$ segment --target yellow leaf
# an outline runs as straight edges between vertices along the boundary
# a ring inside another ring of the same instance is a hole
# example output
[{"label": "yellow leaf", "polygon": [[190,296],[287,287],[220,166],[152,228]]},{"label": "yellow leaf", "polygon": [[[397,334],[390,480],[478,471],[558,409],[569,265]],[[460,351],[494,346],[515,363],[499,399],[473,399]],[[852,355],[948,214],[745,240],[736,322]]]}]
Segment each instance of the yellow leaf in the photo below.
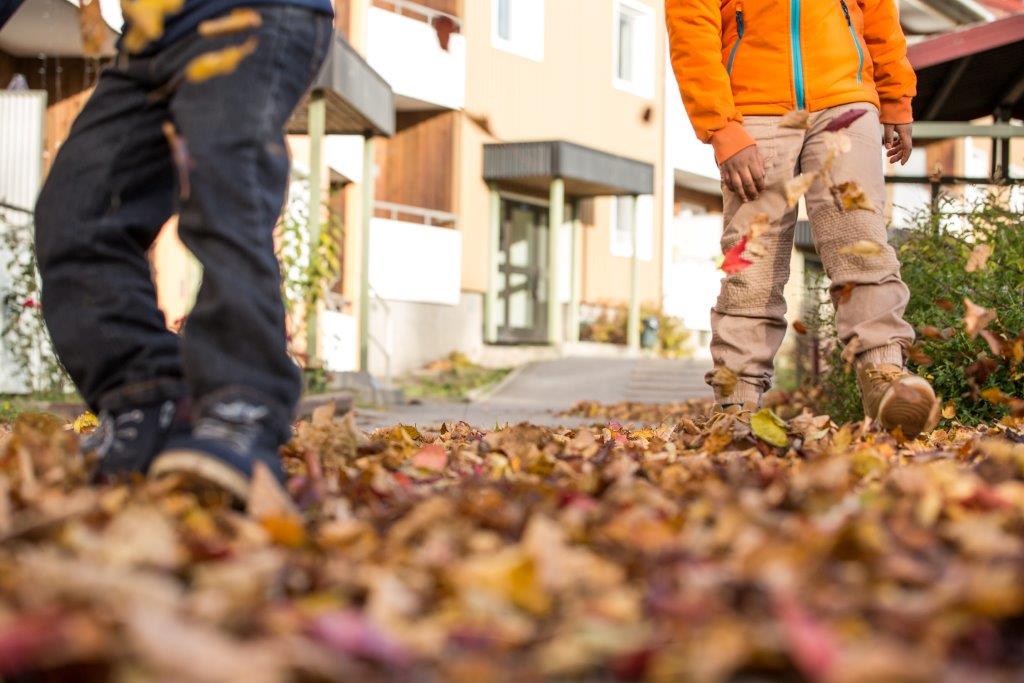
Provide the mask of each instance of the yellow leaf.
[{"label": "yellow leaf", "polygon": [[771,445],[779,447],[784,447],[788,445],[788,438],[786,430],[786,423],[773,412],[769,409],[765,408],[753,415],[751,419],[751,427],[754,434],[762,440]]},{"label": "yellow leaf", "polygon": [[945,405],[942,410],[942,417],[945,419],[953,419],[956,417],[957,413],[955,405],[951,402]]},{"label": "yellow leaf", "polygon": [[141,52],[149,44],[163,36],[166,17],[181,10],[184,4],[184,0],[122,0],[121,7],[128,29],[124,36],[123,44],[126,50],[131,53]]},{"label": "yellow leaf", "polygon": [[843,211],[862,210],[874,211],[875,207],[862,188],[855,181],[848,181],[835,186],[831,190],[839,206]]},{"label": "yellow leaf", "polygon": [[187,80],[194,83],[204,81],[234,72],[242,61],[256,50],[258,43],[257,38],[250,38],[245,43],[206,53],[195,58],[186,66],[185,73]]},{"label": "yellow leaf", "polygon": [[78,434],[84,434],[92,431],[98,427],[98,419],[92,412],[85,412],[76,418],[73,424],[74,431]]},{"label": "yellow leaf", "polygon": [[980,396],[986,401],[995,405],[1001,405],[1009,403],[1012,398],[1008,396],[996,386],[980,391]]},{"label": "yellow leaf", "polygon": [[306,543],[306,534],[301,517],[291,515],[268,516],[259,521],[261,525],[274,543],[288,547],[300,547]]},{"label": "yellow leaf", "polygon": [[993,252],[993,248],[988,243],[983,243],[975,246],[965,266],[965,271],[971,273],[985,269],[988,261]]},{"label": "yellow leaf", "polygon": [[221,37],[235,33],[260,27],[262,23],[262,19],[259,13],[254,10],[246,8],[237,8],[227,15],[202,22],[198,28],[199,35],[205,38]]},{"label": "yellow leaf", "polygon": [[872,240],[858,240],[839,249],[838,253],[845,255],[853,255],[865,257],[873,257],[881,255],[884,249],[884,246]]}]

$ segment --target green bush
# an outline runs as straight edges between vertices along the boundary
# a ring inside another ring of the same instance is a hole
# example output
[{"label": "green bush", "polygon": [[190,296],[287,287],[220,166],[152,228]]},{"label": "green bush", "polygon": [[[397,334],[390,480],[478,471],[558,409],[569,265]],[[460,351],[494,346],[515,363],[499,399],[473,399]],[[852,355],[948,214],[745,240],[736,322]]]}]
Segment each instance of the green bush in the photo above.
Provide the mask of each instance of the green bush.
[{"label": "green bush", "polygon": [[[913,226],[894,237],[902,264],[902,277],[912,292],[905,319],[918,331],[918,341],[910,352],[909,368],[929,379],[947,406],[946,415],[968,426],[997,420],[1012,410],[1020,411],[1024,403],[1012,400],[1024,398],[1024,217],[1020,210],[1010,209],[1006,190],[993,191],[965,210],[950,198],[942,199],[935,210],[924,211],[915,218]],[[840,358],[830,314],[807,322],[822,338],[829,368],[819,380],[825,396],[821,409],[839,420],[856,420],[862,416],[852,371]],[[987,327],[995,336],[970,338],[964,327],[965,298],[996,313],[998,317]],[[984,267],[968,273],[966,266],[977,245],[988,244],[992,253]]]}]

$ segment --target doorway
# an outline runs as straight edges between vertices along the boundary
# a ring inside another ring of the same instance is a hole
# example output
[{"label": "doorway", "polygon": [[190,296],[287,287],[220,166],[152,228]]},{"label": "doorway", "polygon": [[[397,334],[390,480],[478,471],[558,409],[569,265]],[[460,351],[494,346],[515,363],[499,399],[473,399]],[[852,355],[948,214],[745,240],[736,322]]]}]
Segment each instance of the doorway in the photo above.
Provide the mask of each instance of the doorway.
[{"label": "doorway", "polygon": [[502,343],[544,343],[547,339],[547,313],[548,279],[546,275],[548,244],[548,208],[541,205],[502,197],[500,213],[501,220],[498,262],[497,342]]}]

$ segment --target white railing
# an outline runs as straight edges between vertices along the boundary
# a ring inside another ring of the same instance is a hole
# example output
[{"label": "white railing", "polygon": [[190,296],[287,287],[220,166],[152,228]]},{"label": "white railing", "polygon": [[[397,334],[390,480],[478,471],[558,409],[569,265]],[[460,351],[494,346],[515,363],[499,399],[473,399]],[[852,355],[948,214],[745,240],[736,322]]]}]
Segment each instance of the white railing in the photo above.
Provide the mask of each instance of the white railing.
[{"label": "white railing", "polygon": [[367,336],[370,344],[380,352],[384,360],[384,374],[385,388],[391,389],[392,385],[392,352],[394,340],[394,329],[391,309],[386,302],[371,285],[369,289],[372,306],[381,309],[385,317],[384,331],[384,340],[378,339],[372,332],[373,327],[371,323]]},{"label": "white railing", "polygon": [[[458,228],[458,216],[453,213],[381,201],[374,203],[375,214],[379,217],[408,222],[416,222],[433,227]],[[411,216],[414,220],[409,220]]]},{"label": "white railing", "polygon": [[391,11],[397,14],[419,20],[432,25],[435,18],[447,18],[453,22],[457,32],[461,30],[462,24],[461,19],[454,15],[431,8],[409,0],[374,0],[374,6]]}]

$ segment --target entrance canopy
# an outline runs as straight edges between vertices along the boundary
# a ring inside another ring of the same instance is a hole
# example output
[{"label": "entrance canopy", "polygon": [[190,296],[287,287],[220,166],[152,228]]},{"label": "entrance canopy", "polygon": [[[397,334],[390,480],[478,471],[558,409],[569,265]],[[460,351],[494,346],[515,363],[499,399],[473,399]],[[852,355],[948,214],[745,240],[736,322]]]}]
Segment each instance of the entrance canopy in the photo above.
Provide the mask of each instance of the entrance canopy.
[{"label": "entrance canopy", "polygon": [[[334,135],[361,135],[365,137],[380,136],[391,137],[396,131],[395,98],[390,85],[360,56],[342,36],[337,35],[313,89],[314,95],[321,95],[326,105],[325,128],[324,133]],[[289,132],[301,134],[308,132],[309,102],[299,107],[289,124]]]},{"label": "entrance canopy", "polygon": [[908,56],[918,75],[918,94],[914,101],[915,121],[968,121],[992,115],[998,120],[1024,117],[1024,14],[1016,14],[1002,19],[968,27],[919,42],[909,47]]},{"label": "entrance canopy", "polygon": [[654,192],[654,168],[651,164],[601,151],[566,141],[539,141],[533,142],[490,144],[484,146],[484,179],[488,182],[511,188],[547,193],[554,179],[564,180],[565,195],[576,198],[603,196],[649,195]]}]

